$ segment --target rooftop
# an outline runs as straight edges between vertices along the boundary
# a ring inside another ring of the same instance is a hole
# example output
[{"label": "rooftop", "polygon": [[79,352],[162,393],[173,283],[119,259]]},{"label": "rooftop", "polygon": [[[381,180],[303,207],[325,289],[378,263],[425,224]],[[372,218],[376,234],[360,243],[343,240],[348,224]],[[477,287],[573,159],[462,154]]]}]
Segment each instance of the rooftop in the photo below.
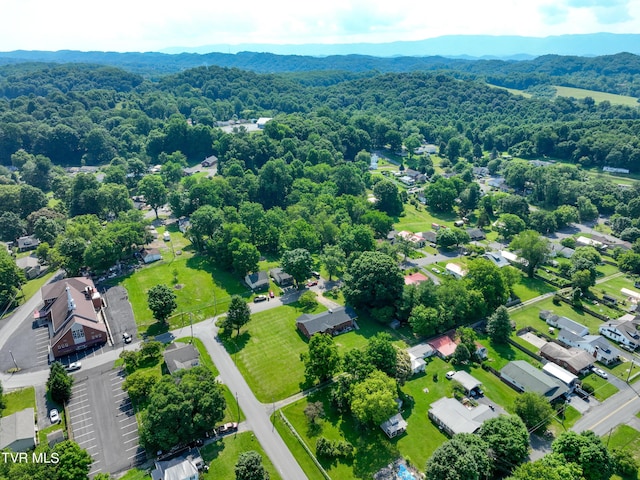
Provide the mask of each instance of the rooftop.
[{"label": "rooftop", "polygon": [[484,404],[479,405],[473,408],[467,408],[458,401],[452,398],[444,397],[432,403],[429,412],[429,416],[441,423],[453,435],[460,433],[473,433],[477,431],[485,420],[499,416],[498,412],[491,410],[489,406]]},{"label": "rooftop", "polygon": [[516,360],[510,362],[502,368],[501,375],[506,376],[513,380],[523,387],[526,392],[530,391],[538,393],[546,397],[551,401],[564,394],[568,391],[567,387],[524,360]]}]

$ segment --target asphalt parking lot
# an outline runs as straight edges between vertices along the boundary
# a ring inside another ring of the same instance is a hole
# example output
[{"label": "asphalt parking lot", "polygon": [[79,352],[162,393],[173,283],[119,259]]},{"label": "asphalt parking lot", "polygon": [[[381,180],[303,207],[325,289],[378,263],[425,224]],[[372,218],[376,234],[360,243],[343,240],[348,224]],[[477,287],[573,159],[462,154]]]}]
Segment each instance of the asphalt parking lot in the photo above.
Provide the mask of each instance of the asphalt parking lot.
[{"label": "asphalt parking lot", "polygon": [[115,347],[122,347],[124,343],[122,335],[125,331],[132,336],[132,341],[137,341],[137,329],[131,305],[128,299],[128,294],[125,288],[121,286],[109,287],[104,294],[104,298],[107,306],[104,310],[105,312]]},{"label": "asphalt parking lot", "polygon": [[116,473],[143,463],[146,459],[146,454],[139,445],[138,428],[132,405],[127,393],[122,390],[121,386],[124,379],[123,369],[101,371],[97,369],[76,373],[71,399],[67,407],[67,421],[71,424],[72,438],[93,457],[90,476],[101,472]]}]

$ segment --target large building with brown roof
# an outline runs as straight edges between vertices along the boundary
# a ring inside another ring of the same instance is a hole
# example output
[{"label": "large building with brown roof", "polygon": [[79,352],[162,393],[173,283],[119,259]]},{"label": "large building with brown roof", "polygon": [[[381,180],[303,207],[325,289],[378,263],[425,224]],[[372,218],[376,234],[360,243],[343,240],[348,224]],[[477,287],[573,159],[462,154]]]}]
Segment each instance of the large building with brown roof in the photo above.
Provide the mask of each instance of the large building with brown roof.
[{"label": "large building with brown roof", "polygon": [[103,301],[91,279],[83,277],[75,277],[58,281],[45,286],[41,290],[44,306],[40,314],[40,318],[45,318],[48,323],[50,334],[50,356],[57,358],[97,345],[107,343],[107,330],[102,311]]}]

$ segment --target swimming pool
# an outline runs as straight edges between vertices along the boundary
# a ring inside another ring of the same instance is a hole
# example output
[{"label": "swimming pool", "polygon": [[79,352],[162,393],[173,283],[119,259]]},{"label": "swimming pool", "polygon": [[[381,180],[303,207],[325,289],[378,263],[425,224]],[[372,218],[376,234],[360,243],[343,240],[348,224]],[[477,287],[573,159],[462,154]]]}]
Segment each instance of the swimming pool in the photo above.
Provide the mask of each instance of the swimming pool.
[{"label": "swimming pool", "polygon": [[399,480],[416,480],[415,476],[407,469],[405,465],[402,464],[398,466],[397,476],[398,475]]}]

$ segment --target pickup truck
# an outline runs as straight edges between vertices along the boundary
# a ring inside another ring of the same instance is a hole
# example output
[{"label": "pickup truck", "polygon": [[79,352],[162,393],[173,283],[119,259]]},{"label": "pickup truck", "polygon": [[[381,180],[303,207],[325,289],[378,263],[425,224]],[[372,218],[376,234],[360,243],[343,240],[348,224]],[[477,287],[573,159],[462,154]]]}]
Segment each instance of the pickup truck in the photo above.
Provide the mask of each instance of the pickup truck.
[{"label": "pickup truck", "polygon": [[222,435],[236,431],[238,427],[238,423],[234,422],[228,422],[223,425],[219,426],[216,431],[217,435]]}]

